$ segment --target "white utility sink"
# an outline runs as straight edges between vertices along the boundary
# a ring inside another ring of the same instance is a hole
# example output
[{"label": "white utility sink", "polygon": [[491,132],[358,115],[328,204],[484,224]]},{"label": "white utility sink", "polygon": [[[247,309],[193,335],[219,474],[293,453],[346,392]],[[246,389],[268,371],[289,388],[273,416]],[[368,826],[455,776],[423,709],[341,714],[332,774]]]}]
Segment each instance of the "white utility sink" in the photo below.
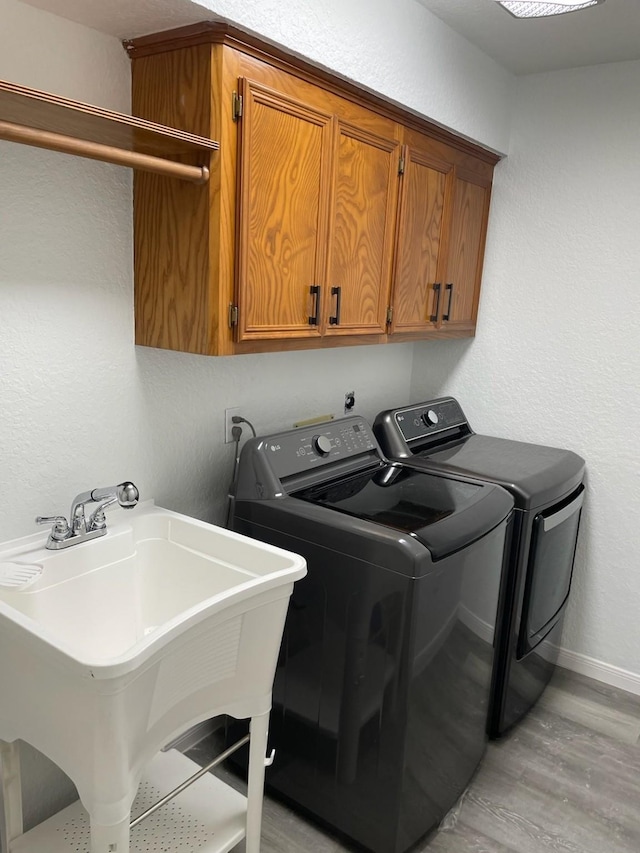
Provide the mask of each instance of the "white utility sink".
[{"label": "white utility sink", "polygon": [[274,672],[289,599],[294,583],[307,573],[302,557],[221,528],[146,503],[127,511],[119,509],[110,514],[107,535],[60,551],[45,550],[43,533],[0,544],[0,578],[17,566],[30,567],[36,577],[21,588],[0,587],[0,739],[9,743],[21,737],[49,756],[73,779],[92,822],[92,851],[129,850],[122,833],[109,842],[107,828],[126,822],[144,767],[161,747],[194,723],[225,712],[239,718],[269,715]]},{"label": "white utility sink", "polygon": [[0,563],[42,567],[42,574],[21,589],[0,588],[0,622],[13,621],[18,637],[21,629],[59,653],[61,662],[78,667],[77,672],[96,678],[112,677],[116,673],[135,669],[160,647],[215,615],[221,618],[229,607],[266,590],[291,582],[304,575],[302,558],[283,557],[283,552],[226,530],[147,504],[130,511],[118,510],[110,514],[111,524],[106,536],[58,552],[44,549],[44,536],[36,535],[0,545]]}]

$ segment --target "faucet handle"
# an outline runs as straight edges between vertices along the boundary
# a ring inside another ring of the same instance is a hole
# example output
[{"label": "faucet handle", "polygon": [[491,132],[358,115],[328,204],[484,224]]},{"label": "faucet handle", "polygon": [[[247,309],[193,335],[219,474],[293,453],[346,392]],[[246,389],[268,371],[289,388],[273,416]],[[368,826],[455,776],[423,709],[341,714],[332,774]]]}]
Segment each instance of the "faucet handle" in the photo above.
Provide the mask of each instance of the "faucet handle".
[{"label": "faucet handle", "polygon": [[115,497],[106,500],[100,503],[87,521],[86,525],[87,531],[92,531],[100,529],[106,529],[106,518],[104,510],[109,506],[116,502],[117,498]]},{"label": "faucet handle", "polygon": [[72,533],[66,518],[63,516],[57,516],[47,517],[37,516],[35,520],[36,524],[52,524],[53,526],[50,534],[50,538],[55,541],[62,541],[68,538]]}]

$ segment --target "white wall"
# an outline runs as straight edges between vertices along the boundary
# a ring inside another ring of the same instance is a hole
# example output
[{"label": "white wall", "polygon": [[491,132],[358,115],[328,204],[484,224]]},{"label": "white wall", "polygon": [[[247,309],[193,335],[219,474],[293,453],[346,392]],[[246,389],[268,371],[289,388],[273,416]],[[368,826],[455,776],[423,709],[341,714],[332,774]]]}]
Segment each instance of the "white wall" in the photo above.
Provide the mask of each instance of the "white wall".
[{"label": "white wall", "polygon": [[415,0],[259,0],[198,0],[201,6],[297,51],[310,59],[389,97],[490,148],[504,152],[508,149],[511,99],[514,77],[440,21]]},{"label": "white wall", "polygon": [[[67,512],[74,494],[130,478],[139,486],[142,497],[207,520],[223,520],[233,447],[222,443],[224,408],[238,405],[262,432],[292,424],[295,420],[331,412],[341,414],[345,391],[356,390],[357,411],[370,418],[393,399],[408,402],[413,345],[347,348],[324,352],[285,353],[216,359],[133,347],[131,174],[125,169],[6,143],[0,145],[0,541],[35,532],[34,515]],[[409,83],[417,107],[422,86],[442,104],[439,119],[448,123],[468,110],[467,76],[484,66],[503,89],[499,99],[491,89],[486,106],[500,128],[495,138],[486,126],[483,142],[503,145],[508,112],[509,76],[458,39],[448,40],[424,9],[403,25],[394,20],[395,0],[377,0],[376,13],[384,16],[376,32],[364,5],[341,13],[342,4],[317,3],[312,25],[292,28],[276,4],[264,5],[264,28],[272,37],[287,25],[285,43],[304,52],[311,46],[307,33],[314,32],[315,58],[381,88],[401,102],[407,93],[407,61],[416,68]],[[125,112],[129,103],[129,61],[117,40],[13,0],[0,0],[0,77]],[[72,788],[47,764],[25,749],[26,818],[30,825],[72,795]],[[442,74],[428,73],[419,51],[420,39],[431,40],[435,34],[450,54],[442,60]],[[220,8],[261,30],[261,11],[220,1]],[[378,79],[377,58],[381,50],[387,58],[384,79]],[[323,51],[338,38],[341,54],[327,58]],[[478,93],[474,108],[479,127],[484,117]],[[364,31],[375,38],[375,45],[362,42]],[[409,43],[413,60],[402,54]]]},{"label": "white wall", "polygon": [[38,0],[24,0],[29,4],[121,38],[126,38],[220,17],[257,33],[361,84],[381,93],[490,148],[504,152],[508,148],[510,102],[513,86],[513,76],[426,10],[417,0],[133,0]]},{"label": "white wall", "polygon": [[475,341],[417,345],[411,395],[414,401],[445,392],[458,397],[476,431],[571,448],[588,460],[588,491],[571,599],[563,640],[565,663],[596,675],[599,661],[606,665],[600,676],[640,692],[640,655],[638,643],[638,602],[640,598],[640,458],[637,426],[640,415],[640,205],[640,61],[529,76],[518,80],[510,154],[496,172],[478,332]]}]

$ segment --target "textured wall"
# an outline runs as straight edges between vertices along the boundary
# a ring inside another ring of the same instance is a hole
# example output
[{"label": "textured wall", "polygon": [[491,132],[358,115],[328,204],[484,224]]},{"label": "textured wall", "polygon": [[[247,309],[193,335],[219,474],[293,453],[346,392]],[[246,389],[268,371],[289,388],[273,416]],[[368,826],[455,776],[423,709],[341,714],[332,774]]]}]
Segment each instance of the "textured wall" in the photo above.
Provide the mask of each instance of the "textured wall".
[{"label": "textured wall", "polygon": [[415,0],[261,0],[257,2],[242,0],[199,0],[200,5],[247,28],[252,28],[271,39],[294,49],[307,57],[392,98],[445,125],[498,151],[506,151],[509,143],[509,122],[513,76],[429,13]]},{"label": "textured wall", "polygon": [[640,455],[637,448],[637,425],[640,414],[640,354],[638,324],[640,313],[640,211],[640,62],[600,66],[519,78],[510,156],[497,167],[478,332],[475,341],[417,345],[411,395],[416,400],[443,392],[458,396],[476,431],[571,448],[587,458],[588,494],[563,647],[640,676],[637,615],[640,596],[640,544],[637,519],[640,512]]},{"label": "textured wall", "polygon": [[308,57],[312,60],[377,91],[486,146],[504,152],[508,146],[510,100],[513,84],[513,76],[441,22],[415,0],[196,0],[108,0],[25,0],[30,4],[121,38],[128,38],[220,16]]}]

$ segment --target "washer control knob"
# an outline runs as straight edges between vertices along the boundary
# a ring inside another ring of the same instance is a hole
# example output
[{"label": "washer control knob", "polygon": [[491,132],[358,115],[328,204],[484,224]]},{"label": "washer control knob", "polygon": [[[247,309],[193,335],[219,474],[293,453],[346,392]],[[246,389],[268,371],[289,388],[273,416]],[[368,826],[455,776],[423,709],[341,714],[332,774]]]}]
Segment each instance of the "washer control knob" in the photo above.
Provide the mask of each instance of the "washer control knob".
[{"label": "washer control knob", "polygon": [[436,425],[439,421],[439,417],[435,411],[430,409],[422,415],[422,419],[426,426],[430,427]]},{"label": "washer control knob", "polygon": [[314,449],[318,455],[325,457],[328,455],[332,448],[332,444],[329,438],[325,435],[315,435],[312,440],[312,444]]}]

